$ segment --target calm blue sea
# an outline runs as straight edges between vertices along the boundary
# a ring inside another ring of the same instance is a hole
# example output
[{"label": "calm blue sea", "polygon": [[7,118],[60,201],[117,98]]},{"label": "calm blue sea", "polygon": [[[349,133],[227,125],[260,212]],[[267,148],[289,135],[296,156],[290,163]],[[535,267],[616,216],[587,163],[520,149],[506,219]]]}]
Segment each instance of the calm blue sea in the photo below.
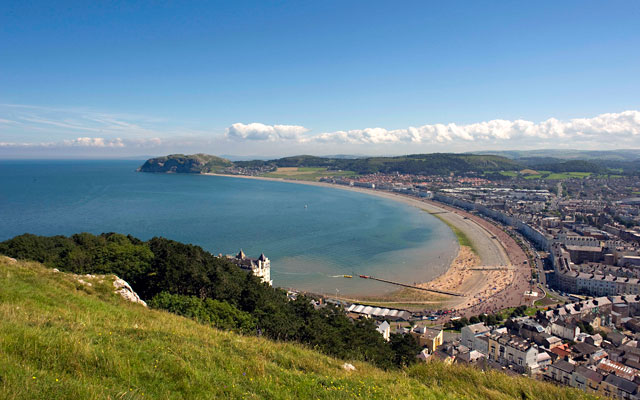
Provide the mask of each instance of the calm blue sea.
[{"label": "calm blue sea", "polygon": [[396,287],[357,278],[349,279],[332,277],[343,274],[367,274],[410,283],[429,279],[443,272],[458,248],[453,233],[437,219],[418,209],[380,197],[337,189],[288,183],[211,176],[139,173],[134,171],[143,161],[30,161],[0,161],[0,241],[26,232],[43,235],[114,232],[130,234],[143,239],[159,236],[199,245],[213,253],[235,254],[241,247],[250,256],[257,256],[263,251],[271,260],[274,285],[329,293],[354,294],[373,294],[391,290]]}]

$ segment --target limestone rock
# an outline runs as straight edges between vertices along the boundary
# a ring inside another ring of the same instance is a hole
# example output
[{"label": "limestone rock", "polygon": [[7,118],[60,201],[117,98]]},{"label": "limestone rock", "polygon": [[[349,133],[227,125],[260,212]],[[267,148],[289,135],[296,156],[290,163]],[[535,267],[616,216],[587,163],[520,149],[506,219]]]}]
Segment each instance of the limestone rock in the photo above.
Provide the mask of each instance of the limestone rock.
[{"label": "limestone rock", "polygon": [[127,282],[120,278],[116,276],[113,284],[116,289],[116,293],[117,293],[125,299],[132,302],[141,304],[147,308],[147,305],[135,292]]},{"label": "limestone rock", "polygon": [[17,262],[18,261],[14,258],[13,258],[6,256],[0,256],[0,260],[1,259],[9,264],[16,264]]},{"label": "limestone rock", "polygon": [[342,366],[343,369],[347,371],[355,371],[356,369],[352,364],[348,363],[344,363]]},{"label": "limestone rock", "polygon": [[86,281],[80,278],[77,278],[78,282],[79,282],[84,285],[89,287],[93,286],[92,283]]}]

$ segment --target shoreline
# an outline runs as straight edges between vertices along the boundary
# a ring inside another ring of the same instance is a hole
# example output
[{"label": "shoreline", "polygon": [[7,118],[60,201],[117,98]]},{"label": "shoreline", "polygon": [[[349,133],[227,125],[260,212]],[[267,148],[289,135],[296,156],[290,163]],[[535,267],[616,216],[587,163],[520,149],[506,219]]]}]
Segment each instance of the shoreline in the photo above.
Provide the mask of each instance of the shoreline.
[{"label": "shoreline", "polygon": [[[393,291],[387,295],[377,296],[390,304],[394,302],[403,303],[410,302],[410,300],[401,301],[410,291],[412,296],[422,300],[414,302],[418,305],[442,304],[449,308],[464,312],[472,312],[476,309],[485,310],[495,309],[493,298],[509,291],[510,287],[514,286],[521,271],[515,261],[507,253],[507,248],[513,251],[513,245],[508,245],[503,242],[513,239],[492,223],[477,216],[439,203],[390,192],[319,182],[266,177],[209,173],[203,175],[301,184],[363,193],[384,198],[404,204],[432,214],[446,224],[450,228],[454,227],[464,233],[471,243],[473,251],[467,246],[462,245],[457,237],[458,251],[448,267],[429,281],[419,283],[418,286],[445,289],[463,293],[464,297],[447,299],[435,294],[431,296],[420,296],[415,289]],[[512,292],[509,297],[503,299],[519,305],[523,300]],[[491,267],[501,267],[501,270],[483,271],[475,269],[480,266]],[[520,284],[515,290],[520,290]]]}]

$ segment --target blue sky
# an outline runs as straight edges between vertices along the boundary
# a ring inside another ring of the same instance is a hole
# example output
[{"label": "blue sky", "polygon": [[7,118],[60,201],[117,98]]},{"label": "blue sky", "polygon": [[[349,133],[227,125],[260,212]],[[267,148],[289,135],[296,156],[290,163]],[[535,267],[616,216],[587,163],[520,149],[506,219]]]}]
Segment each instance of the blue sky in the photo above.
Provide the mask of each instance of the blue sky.
[{"label": "blue sky", "polygon": [[259,2],[37,2],[22,1],[0,4],[0,157],[36,156],[59,157],[112,157],[199,151],[220,154],[279,156],[303,153],[399,154],[408,152],[459,151],[489,149],[566,147],[579,148],[640,148],[640,1],[434,2],[379,2],[371,1]]}]

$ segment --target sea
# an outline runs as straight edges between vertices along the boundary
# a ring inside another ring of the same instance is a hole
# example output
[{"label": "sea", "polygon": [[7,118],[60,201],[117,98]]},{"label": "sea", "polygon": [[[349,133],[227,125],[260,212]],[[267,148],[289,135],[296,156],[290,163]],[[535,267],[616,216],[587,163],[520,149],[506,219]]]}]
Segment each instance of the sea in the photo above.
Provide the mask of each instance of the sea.
[{"label": "sea", "polygon": [[55,160],[1,160],[0,165],[0,242],[24,233],[43,235],[69,235],[80,232],[116,232],[132,235],[144,240],[157,236],[197,245],[214,254],[236,254],[241,248],[248,256],[257,257],[263,252],[271,261],[271,274],[274,286],[342,296],[378,295],[397,290],[397,286],[359,278],[363,274],[410,284],[435,278],[445,271],[457,252],[458,246],[455,236],[447,226],[427,212],[400,202],[369,194],[335,188],[285,182],[186,174],[158,174],[135,172],[144,160]]}]

